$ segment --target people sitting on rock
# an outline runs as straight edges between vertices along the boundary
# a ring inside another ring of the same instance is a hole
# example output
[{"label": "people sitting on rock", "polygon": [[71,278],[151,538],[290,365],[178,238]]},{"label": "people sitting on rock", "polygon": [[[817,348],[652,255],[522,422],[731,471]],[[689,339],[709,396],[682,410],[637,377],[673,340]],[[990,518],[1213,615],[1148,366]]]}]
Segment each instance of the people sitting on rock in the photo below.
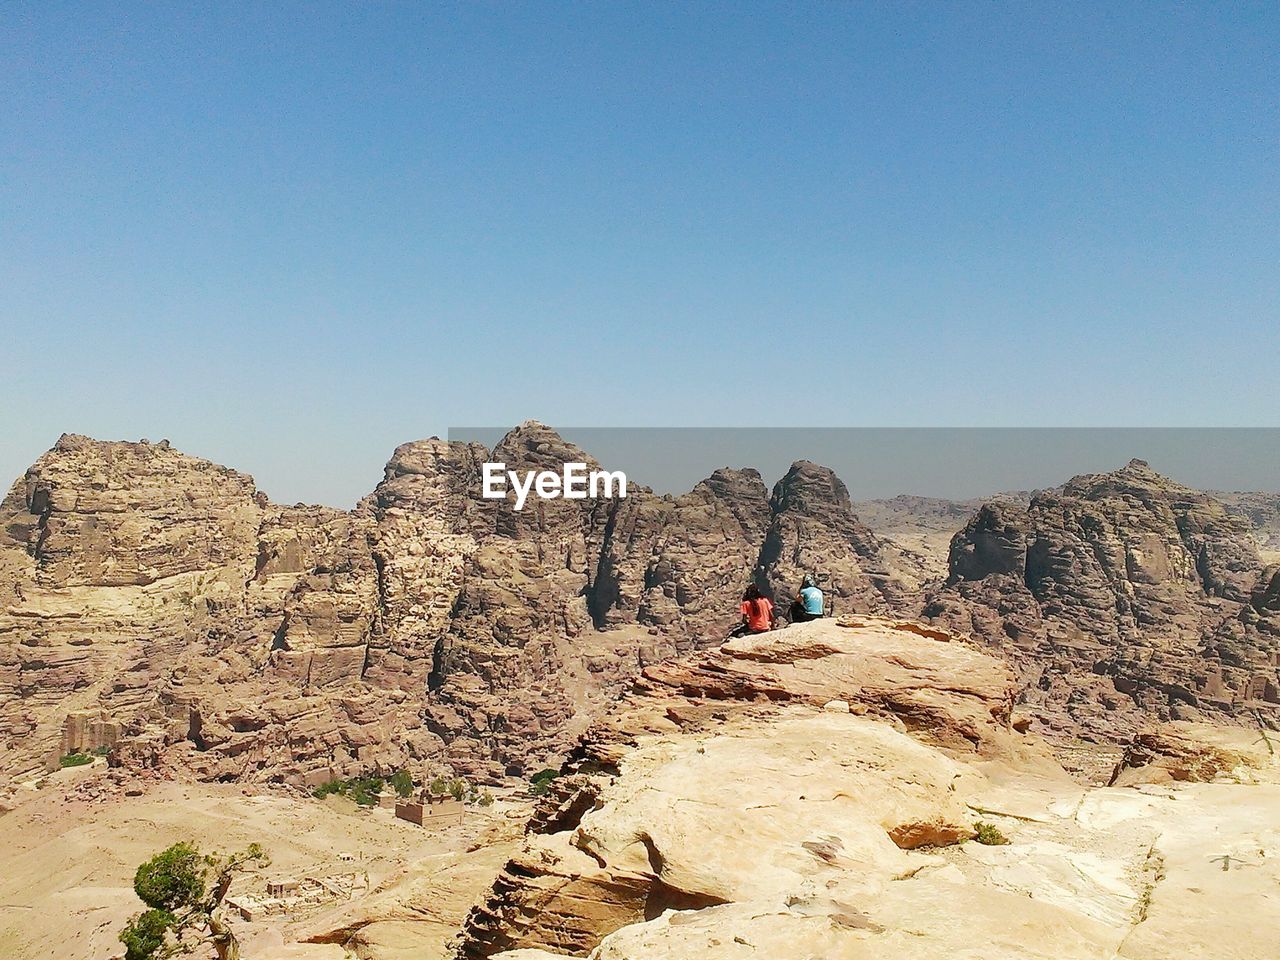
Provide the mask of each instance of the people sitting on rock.
[{"label": "people sitting on rock", "polygon": [[805,622],[821,618],[824,614],[824,596],[811,575],[805,575],[801,588],[789,609],[789,618],[792,623]]},{"label": "people sitting on rock", "polygon": [[741,604],[742,623],[729,635],[732,637],[767,632],[772,629],[774,615],[773,602],[766,597],[754,583],[746,587]]}]

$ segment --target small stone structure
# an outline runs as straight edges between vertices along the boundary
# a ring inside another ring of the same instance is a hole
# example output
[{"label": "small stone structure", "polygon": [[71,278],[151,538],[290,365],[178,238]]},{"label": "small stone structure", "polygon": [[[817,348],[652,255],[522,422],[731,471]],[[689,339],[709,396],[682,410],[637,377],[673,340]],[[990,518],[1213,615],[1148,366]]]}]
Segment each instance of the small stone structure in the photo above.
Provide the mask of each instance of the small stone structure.
[{"label": "small stone structure", "polygon": [[396,817],[421,826],[443,826],[455,823],[461,824],[465,811],[465,804],[449,795],[435,795],[423,789],[414,799],[397,800],[395,804],[395,813]]},{"label": "small stone structure", "polygon": [[369,880],[366,873],[349,872],[334,874],[310,874],[299,877],[278,878],[267,882],[265,896],[246,894],[227,897],[224,901],[228,908],[238,913],[245,920],[252,921],[271,915],[296,913],[328,904],[348,900],[368,890]]},{"label": "small stone structure", "polygon": [[68,713],[64,720],[60,747],[61,755],[107,749],[115,745],[122,733],[122,724],[110,718],[103,710],[79,710]]},{"label": "small stone structure", "polygon": [[279,898],[283,898],[296,895],[300,888],[300,883],[296,880],[278,880],[276,881],[269,881],[267,885],[267,893],[269,897]]},{"label": "small stone structure", "polygon": [[1280,703],[1280,691],[1277,687],[1276,677],[1264,675],[1251,675],[1243,686],[1241,699],[1248,701],[1259,701],[1271,704]]}]

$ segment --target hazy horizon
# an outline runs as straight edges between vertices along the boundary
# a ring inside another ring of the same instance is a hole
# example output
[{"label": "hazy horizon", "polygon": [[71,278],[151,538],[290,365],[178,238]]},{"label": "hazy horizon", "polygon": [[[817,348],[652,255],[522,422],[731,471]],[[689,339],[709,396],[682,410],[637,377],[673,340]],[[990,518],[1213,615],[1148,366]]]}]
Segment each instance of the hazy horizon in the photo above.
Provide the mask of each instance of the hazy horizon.
[{"label": "hazy horizon", "polygon": [[[1002,493],[1057,487],[1076,475],[1117,470],[1132,459],[1146,460],[1155,470],[1188,487],[1209,491],[1280,493],[1280,428],[813,428],[807,427],[711,428],[559,427],[548,425],[610,469],[624,469],[630,483],[648,487],[660,494],[680,495],[720,467],[755,468],[770,489],[795,460],[807,459],[828,466],[844,481],[854,500],[887,499],[901,494],[968,501]],[[164,437],[149,437],[152,442],[168,439],[180,451],[249,474],[276,503],[306,502],[347,509],[373,490],[394,447],[378,463],[363,465],[359,472],[372,475],[368,485],[331,498],[294,497],[287,491],[308,486],[306,470],[293,475],[264,474],[247,463],[223,462]],[[444,439],[483,443],[489,450],[511,427],[454,427],[444,433]],[[21,479],[25,464],[11,480]]]}]

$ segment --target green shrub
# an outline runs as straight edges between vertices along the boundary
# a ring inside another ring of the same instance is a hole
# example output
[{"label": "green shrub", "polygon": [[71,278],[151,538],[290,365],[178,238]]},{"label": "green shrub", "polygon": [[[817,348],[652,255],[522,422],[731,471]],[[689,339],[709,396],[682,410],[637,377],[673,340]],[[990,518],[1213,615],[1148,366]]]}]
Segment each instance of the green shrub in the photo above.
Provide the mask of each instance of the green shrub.
[{"label": "green shrub", "polygon": [[407,797],[411,795],[414,787],[414,783],[412,778],[408,771],[402,769],[387,780],[390,785],[400,797]]},{"label": "green shrub", "polygon": [[69,768],[93,763],[94,757],[78,751],[74,751],[61,757],[59,762],[61,768]]},{"label": "green shrub", "polygon": [[558,778],[559,774],[557,770],[548,768],[534,774],[530,779],[530,793],[536,796],[540,796],[546,793],[550,786],[551,782]]},{"label": "green shrub", "polygon": [[[192,843],[177,843],[156,855],[138,867],[134,879],[134,892],[149,909],[130,918],[118,936],[126,949],[125,960],[157,960],[177,954],[189,955],[203,944],[212,944],[219,957],[239,957],[238,946],[234,932],[220,917],[222,900],[235,874],[256,865],[265,865],[270,861],[259,844],[252,844],[242,852],[226,855],[203,855]],[[190,929],[201,935],[195,939],[183,936]]]},{"label": "green shrub", "polygon": [[362,806],[375,806],[378,802],[378,795],[389,786],[401,797],[408,797],[413,791],[413,780],[408,771],[401,770],[391,776],[371,775],[346,779],[336,779],[312,789],[312,795],[318,799],[335,794],[347,797]]},{"label": "green shrub", "polygon": [[975,838],[978,843],[986,845],[1007,845],[1011,842],[994,824],[987,822],[978,822],[975,826],[976,834]]},{"label": "green shrub", "polygon": [[494,802],[494,796],[487,790],[479,796],[477,803],[482,807],[490,807]]},{"label": "green shrub", "polygon": [[333,794],[341,793],[344,787],[344,781],[335,779],[324,784],[319,785],[312,790],[312,794],[315,798],[320,799]]},{"label": "green shrub", "polygon": [[148,960],[162,953],[167,932],[176,925],[176,917],[171,913],[158,909],[149,909],[129,920],[126,926],[119,936],[120,941],[126,946],[125,960]]},{"label": "green shrub", "polygon": [[460,801],[475,792],[475,788],[469,784],[464,778],[448,778],[438,775],[429,782],[427,790],[434,796],[449,796]]},{"label": "green shrub", "polygon": [[354,778],[347,782],[347,794],[360,806],[375,806],[378,802],[378,795],[384,788],[385,782],[380,776]]}]

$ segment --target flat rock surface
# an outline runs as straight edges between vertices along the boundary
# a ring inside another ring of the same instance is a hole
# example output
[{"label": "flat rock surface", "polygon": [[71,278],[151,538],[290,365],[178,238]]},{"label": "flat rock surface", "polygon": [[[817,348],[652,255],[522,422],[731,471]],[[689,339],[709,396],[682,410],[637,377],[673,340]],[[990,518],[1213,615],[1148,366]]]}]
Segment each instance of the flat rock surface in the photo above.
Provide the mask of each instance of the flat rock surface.
[{"label": "flat rock surface", "polygon": [[[719,690],[666,687],[668,727],[655,720],[655,689],[637,691],[585,739],[580,770],[566,793],[598,784],[575,821],[532,833],[467,922],[464,955],[512,960],[588,955],[595,960],[703,956],[1044,958],[1271,957],[1280,920],[1279,764],[1267,751],[1248,750],[1239,764],[1213,781],[1115,787],[1082,787],[1042,758],[1033,735],[1020,739],[990,715],[989,748],[946,746],[921,728],[909,733],[891,718],[823,710],[802,697],[756,700],[740,676]],[[811,625],[782,632],[777,660],[748,648],[761,675],[804,648],[812,671],[866,643],[869,664],[901,627],[869,621],[861,626]],[[1152,757],[1245,748],[1218,728],[1186,724],[1148,738]],[[913,635],[937,652],[934,686],[966,655],[947,658],[948,641]],[[1006,845],[984,845],[971,838],[980,822],[1004,835]],[[900,676],[883,682],[881,690],[912,685]],[[953,685],[967,697],[981,685],[968,681]],[[974,651],[968,673],[979,673],[983,655]],[[621,729],[634,737],[625,749],[617,743]],[[716,715],[701,720],[702,700]]]}]

